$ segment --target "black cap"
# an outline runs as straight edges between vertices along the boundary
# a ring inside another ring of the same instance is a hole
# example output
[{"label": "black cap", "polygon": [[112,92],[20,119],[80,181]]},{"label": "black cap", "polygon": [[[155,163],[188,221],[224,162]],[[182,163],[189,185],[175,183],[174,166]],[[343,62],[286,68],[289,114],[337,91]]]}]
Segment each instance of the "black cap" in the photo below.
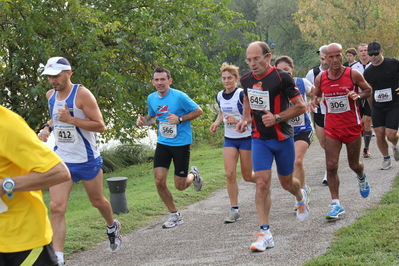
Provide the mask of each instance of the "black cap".
[{"label": "black cap", "polygon": [[379,42],[375,41],[374,41],[368,44],[368,54],[378,54],[381,50],[382,48]]}]

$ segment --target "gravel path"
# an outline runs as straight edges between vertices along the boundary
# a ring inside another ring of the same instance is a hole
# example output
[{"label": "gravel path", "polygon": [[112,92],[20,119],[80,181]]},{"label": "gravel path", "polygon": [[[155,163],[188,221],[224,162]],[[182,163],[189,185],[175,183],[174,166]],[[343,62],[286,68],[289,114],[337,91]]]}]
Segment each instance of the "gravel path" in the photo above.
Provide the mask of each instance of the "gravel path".
[{"label": "gravel path", "polygon": [[240,193],[239,198],[241,212],[244,218],[240,221],[232,224],[224,224],[223,221],[228,212],[229,202],[226,189],[216,191],[207,199],[194,204],[180,211],[185,224],[171,229],[161,229],[163,222],[167,220],[168,214],[154,223],[123,236],[123,247],[117,254],[111,255],[107,250],[107,242],[100,243],[97,248],[84,252],[75,254],[67,262],[67,266],[144,265],[267,265],[301,265],[326,252],[337,230],[355,222],[367,209],[376,205],[383,194],[389,190],[396,175],[399,164],[393,160],[393,167],[389,170],[379,170],[382,159],[373,138],[371,144],[372,157],[367,159],[360,158],[365,164],[365,171],[371,186],[371,192],[368,198],[364,199],[360,196],[355,175],[348,167],[346,157],[346,147],[342,148],[339,172],[341,182],[340,187],[341,204],[345,207],[346,214],[343,219],[335,222],[327,222],[325,218],[331,200],[328,188],[321,183],[325,167],[324,152],[317,141],[313,143],[307,153],[305,160],[305,166],[307,173],[307,183],[312,189],[310,206],[311,214],[308,220],[302,223],[298,222],[293,212],[294,198],[290,193],[283,190],[280,185],[275,171],[272,176],[272,206],[270,218],[270,226],[274,239],[275,247],[264,252],[253,253],[249,249],[250,244],[256,240],[254,233],[258,233],[257,217],[254,201],[255,184],[240,181],[239,185]]}]

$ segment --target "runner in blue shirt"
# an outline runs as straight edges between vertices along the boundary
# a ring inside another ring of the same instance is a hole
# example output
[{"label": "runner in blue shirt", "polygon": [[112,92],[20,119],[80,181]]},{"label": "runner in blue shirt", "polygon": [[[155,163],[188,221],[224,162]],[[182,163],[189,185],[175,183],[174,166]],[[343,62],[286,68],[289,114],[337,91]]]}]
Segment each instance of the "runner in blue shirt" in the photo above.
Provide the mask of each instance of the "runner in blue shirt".
[{"label": "runner in blue shirt", "polygon": [[170,165],[173,160],[175,170],[174,175],[174,179],[175,187],[179,190],[184,190],[193,183],[195,191],[201,190],[203,182],[198,169],[196,166],[192,166],[189,173],[190,146],[192,142],[192,134],[190,121],[200,116],[203,112],[201,108],[190,98],[184,93],[178,90],[171,88],[172,80],[169,70],[164,68],[159,67],[154,70],[152,82],[157,91],[149,95],[147,99],[148,109],[148,113],[145,117],[139,116],[136,123],[137,126],[147,126],[153,124],[158,120],[158,135],[157,144],[154,157],[154,168],[155,182],[159,195],[165,204],[171,214],[167,222],[163,223],[163,228],[171,228],[183,223],[181,216],[175,206],[172,195],[167,185],[167,176]]}]

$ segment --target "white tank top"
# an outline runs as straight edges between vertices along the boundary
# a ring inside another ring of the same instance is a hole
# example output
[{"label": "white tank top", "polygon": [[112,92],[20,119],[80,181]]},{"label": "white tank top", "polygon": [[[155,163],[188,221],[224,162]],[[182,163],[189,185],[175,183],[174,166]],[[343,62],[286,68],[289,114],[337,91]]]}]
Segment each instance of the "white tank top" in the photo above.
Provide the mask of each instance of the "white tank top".
[{"label": "white tank top", "polygon": [[240,99],[240,93],[244,90],[241,88],[237,88],[233,93],[235,94],[228,100],[223,97],[223,90],[217,93],[217,101],[221,110],[223,114],[224,119],[223,119],[225,131],[225,137],[235,139],[250,137],[252,130],[250,124],[247,128],[245,132],[241,133],[236,130],[236,124],[230,124],[226,123],[225,117],[229,116],[233,116],[240,121],[242,120],[243,105]]},{"label": "white tank top", "polygon": [[50,97],[48,101],[49,105],[50,115],[53,122],[53,130],[55,141],[54,151],[58,154],[65,163],[84,163],[93,160],[101,155],[97,145],[97,133],[86,130],[67,123],[64,123],[58,120],[58,109],[65,109],[65,104],[67,102],[71,115],[77,118],[88,120],[88,118],[82,110],[76,107],[75,100],[80,84],[74,84],[72,89],[67,98],[61,101],[57,100],[57,96],[58,92],[55,91]]}]

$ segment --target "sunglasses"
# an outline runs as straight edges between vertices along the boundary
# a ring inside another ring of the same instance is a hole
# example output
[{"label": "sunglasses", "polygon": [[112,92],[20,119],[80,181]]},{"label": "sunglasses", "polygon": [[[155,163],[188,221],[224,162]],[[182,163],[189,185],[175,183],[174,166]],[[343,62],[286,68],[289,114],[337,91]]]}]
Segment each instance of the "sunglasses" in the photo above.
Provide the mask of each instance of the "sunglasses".
[{"label": "sunglasses", "polygon": [[368,53],[369,56],[378,56],[379,54],[379,52],[375,52],[377,53]]}]

